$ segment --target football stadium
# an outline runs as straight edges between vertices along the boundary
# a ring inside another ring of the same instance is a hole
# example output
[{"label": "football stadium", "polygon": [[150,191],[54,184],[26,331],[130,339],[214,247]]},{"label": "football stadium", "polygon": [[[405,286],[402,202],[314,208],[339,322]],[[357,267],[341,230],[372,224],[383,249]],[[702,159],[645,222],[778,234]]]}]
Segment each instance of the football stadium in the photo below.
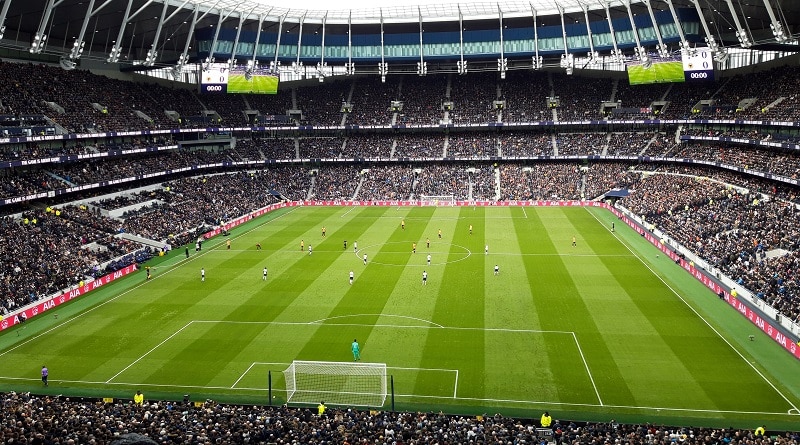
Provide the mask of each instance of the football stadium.
[{"label": "football stadium", "polygon": [[0,0],[0,354],[1,442],[41,444],[279,443],[312,444],[797,445],[800,441],[800,35],[800,4],[790,0],[552,0],[434,3],[428,1],[324,4],[305,1],[287,6],[268,0]]}]

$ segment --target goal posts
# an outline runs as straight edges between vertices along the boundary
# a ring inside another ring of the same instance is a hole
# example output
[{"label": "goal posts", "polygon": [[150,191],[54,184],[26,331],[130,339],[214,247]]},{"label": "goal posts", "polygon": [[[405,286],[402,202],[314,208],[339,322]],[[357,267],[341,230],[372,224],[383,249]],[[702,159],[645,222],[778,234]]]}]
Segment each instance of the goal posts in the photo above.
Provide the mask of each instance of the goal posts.
[{"label": "goal posts", "polygon": [[287,398],[286,403],[300,403],[317,404],[324,400],[327,404],[370,407],[382,407],[386,401],[387,393],[387,368],[385,363],[337,362],[311,361],[301,361],[295,360],[283,371],[285,379]]},{"label": "goal posts", "polygon": [[427,202],[431,205],[438,206],[452,206],[455,200],[455,195],[423,195],[425,194],[419,196],[420,200]]}]

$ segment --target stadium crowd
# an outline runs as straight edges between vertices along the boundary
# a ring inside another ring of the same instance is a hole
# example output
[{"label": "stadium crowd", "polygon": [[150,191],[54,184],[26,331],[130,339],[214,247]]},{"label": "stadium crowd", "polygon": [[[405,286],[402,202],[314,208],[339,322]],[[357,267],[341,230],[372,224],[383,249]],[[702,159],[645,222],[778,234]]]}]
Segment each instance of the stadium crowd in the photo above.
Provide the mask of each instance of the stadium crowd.
[{"label": "stadium crowd", "polygon": [[611,444],[636,445],[797,445],[800,441],[800,432],[769,432],[754,424],[753,429],[678,427],[649,424],[622,424],[614,421],[589,423],[553,420],[550,426],[552,438],[538,431],[539,421],[506,417],[500,415],[458,416],[432,412],[400,412],[372,411],[332,407],[321,414],[307,407],[228,405],[207,401],[198,405],[165,401],[144,401],[140,406],[124,399],[109,403],[11,392],[2,394],[0,440],[4,443],[37,444],[113,444],[134,443],[138,445],[161,444],[358,444],[397,445],[515,444],[598,445]]},{"label": "stadium crowd", "polygon": [[622,201],[624,205],[672,237],[761,299],[795,322],[800,322],[800,284],[796,272],[800,264],[797,223],[800,216],[800,209],[785,200],[771,198],[753,189],[732,188],[729,175],[713,175],[712,179],[698,179],[698,172],[682,168],[666,168],[659,171],[678,174],[659,174],[643,176],[634,186],[636,191]]},{"label": "stadium crowd", "polygon": [[333,159],[338,158],[345,140],[337,137],[307,137],[299,139],[300,149],[300,158],[323,159]]},{"label": "stadium crowd", "polygon": [[597,156],[602,155],[606,148],[608,135],[605,133],[569,133],[557,135],[556,143],[559,156],[569,156],[586,155]]},{"label": "stadium crowd", "polygon": [[[535,77],[532,83],[528,73],[516,71],[507,72],[505,81],[501,82],[502,94],[500,99],[505,101],[505,106],[502,112],[502,122],[535,122],[553,120],[552,110],[548,106],[546,98],[552,96],[552,78],[545,74]],[[519,85],[526,85],[521,89]]]},{"label": "stadium crowd", "polygon": [[398,115],[396,123],[409,126],[422,125],[438,125],[444,116],[443,104],[446,100],[445,95],[447,87],[447,78],[443,76],[432,76],[421,82],[416,80],[403,82],[398,96],[404,106]]},{"label": "stadium crowd", "polygon": [[470,124],[496,122],[498,113],[493,104],[498,97],[498,91],[494,73],[476,73],[470,76],[457,76],[452,79],[449,99],[453,104],[453,108],[450,112],[450,119],[455,124]]},{"label": "stadium crowd", "polygon": [[113,237],[120,223],[96,214],[85,208],[67,206],[60,209],[26,211],[19,218],[7,217],[0,219],[0,238],[4,247],[0,250],[0,277],[1,313],[5,314],[41,298],[47,297],[89,277],[98,276],[105,272],[101,268],[102,264],[114,258],[142,249],[140,245]]},{"label": "stadium crowd", "polygon": [[298,89],[296,93],[296,101],[303,116],[302,123],[317,126],[323,126],[340,125],[342,121],[342,114],[341,107],[352,87],[350,83],[333,81],[323,85],[319,84]]},{"label": "stadium crowd", "polygon": [[397,99],[398,83],[396,79],[387,78],[387,82],[382,83],[378,77],[360,79],[355,83],[354,88],[357,88],[358,94],[354,95],[351,103],[353,107],[351,112],[347,118],[347,123],[353,125],[387,125],[391,124],[392,117],[391,102]]},{"label": "stadium crowd", "polygon": [[245,153],[250,160],[258,160],[262,159],[281,160],[296,159],[295,138],[257,138],[249,139],[243,138],[236,141],[236,150]]},{"label": "stadium crowd", "polygon": [[[770,89],[751,81],[749,76],[735,76],[722,85],[690,82],[655,86],[628,85],[624,79],[588,78],[549,72],[509,72],[505,79],[498,79],[495,73],[471,73],[467,76],[389,76],[384,84],[376,77],[362,77],[280,89],[277,95],[199,95],[193,89],[118,80],[80,70],[65,71],[55,66],[0,62],[0,115],[18,116],[27,115],[47,116],[61,129],[71,133],[100,132],[178,127],[241,126],[249,124],[253,116],[287,116],[292,109],[302,113],[290,117],[298,123],[318,126],[359,125],[388,125],[392,123],[391,102],[398,101],[404,103],[395,123],[435,125],[445,116],[444,102],[453,104],[448,116],[455,125],[496,122],[534,122],[554,120],[548,97],[559,97],[555,120],[600,120],[616,117],[601,110],[602,102],[618,103],[626,110],[643,110],[640,117],[654,116],[653,102],[664,101],[657,115],[664,118],[715,117],[723,118],[793,120],[800,117],[799,73],[786,65],[761,74],[771,76]],[[352,107],[349,113],[343,111],[342,104],[349,100]],[[702,99],[712,104],[698,109],[694,108]],[[495,107],[494,100],[505,101],[502,110]]]},{"label": "stadium crowd", "polygon": [[498,152],[495,139],[486,134],[479,133],[474,135],[467,133],[462,134],[453,134],[448,138],[447,157],[469,158],[474,157],[479,157],[483,158],[491,156],[497,156]]},{"label": "stadium crowd", "polygon": [[389,136],[379,135],[360,134],[348,137],[344,149],[342,149],[341,156],[344,158],[390,159],[393,138]]},{"label": "stadium crowd", "polygon": [[372,197],[379,197],[390,200],[401,200],[410,198],[415,175],[412,168],[408,166],[397,166],[393,165],[369,169],[359,191],[359,197],[364,197],[368,199]]}]

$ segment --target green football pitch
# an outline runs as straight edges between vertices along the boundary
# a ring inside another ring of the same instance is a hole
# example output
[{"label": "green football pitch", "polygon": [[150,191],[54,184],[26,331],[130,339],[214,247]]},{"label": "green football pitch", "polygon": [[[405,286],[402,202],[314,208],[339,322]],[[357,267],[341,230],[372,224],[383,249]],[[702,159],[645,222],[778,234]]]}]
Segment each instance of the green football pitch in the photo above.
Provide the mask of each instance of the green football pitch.
[{"label": "green football pitch", "polygon": [[[33,391],[38,393],[127,398],[140,389],[150,398],[181,398],[247,403],[284,403],[284,369],[294,360],[352,362],[350,344],[355,337],[362,346],[362,362],[385,363],[393,380],[395,408],[471,414],[490,413],[535,417],[548,409],[556,418],[745,427],[766,422],[771,429],[796,427],[800,412],[798,362],[723,302],[605,210],[584,208],[462,207],[293,207],[270,213],[204,244],[203,250],[186,258],[182,248],[152,262],[154,278],[146,280],[143,270],[0,334],[0,390]],[[38,377],[42,364],[50,368],[50,385],[44,389]],[[270,374],[274,399],[268,397]]]},{"label": "green football pitch", "polygon": [[682,62],[659,62],[652,64],[649,68],[645,68],[641,65],[628,65],[629,85],[677,82],[684,82],[685,78]]},{"label": "green football pitch", "polygon": [[229,76],[227,88],[228,93],[248,93],[271,94],[277,94],[278,86],[278,76],[253,75],[251,80],[247,80],[244,74],[232,74]]}]

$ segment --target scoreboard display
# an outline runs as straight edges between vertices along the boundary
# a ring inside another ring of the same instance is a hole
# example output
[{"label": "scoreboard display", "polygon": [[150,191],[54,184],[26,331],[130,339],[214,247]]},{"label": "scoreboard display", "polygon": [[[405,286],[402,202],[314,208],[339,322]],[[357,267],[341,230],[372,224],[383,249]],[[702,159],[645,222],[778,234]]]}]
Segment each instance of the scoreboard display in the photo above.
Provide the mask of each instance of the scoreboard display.
[{"label": "scoreboard display", "polygon": [[703,81],[714,81],[714,62],[712,53],[709,48],[697,48],[687,55],[685,52],[682,56],[683,69],[686,82]]},{"label": "scoreboard display", "polygon": [[227,64],[223,63],[216,63],[201,67],[200,88],[201,93],[227,93],[227,89],[229,78],[229,69]]}]

